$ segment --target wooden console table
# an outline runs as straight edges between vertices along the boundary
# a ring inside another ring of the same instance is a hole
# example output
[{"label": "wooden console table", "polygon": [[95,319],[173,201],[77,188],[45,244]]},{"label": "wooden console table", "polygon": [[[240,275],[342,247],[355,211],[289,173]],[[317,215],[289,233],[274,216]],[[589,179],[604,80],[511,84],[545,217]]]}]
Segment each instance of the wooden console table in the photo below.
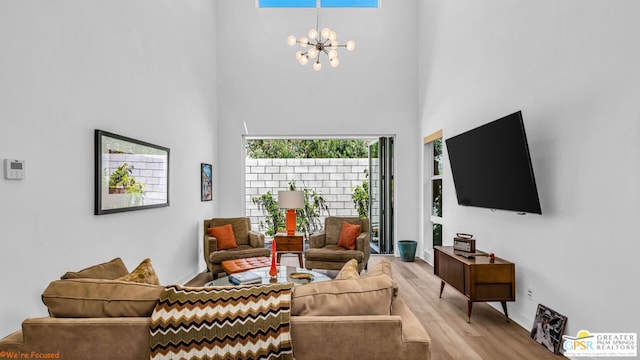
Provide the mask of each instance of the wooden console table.
[{"label": "wooden console table", "polygon": [[281,257],[283,253],[293,253],[298,255],[298,257],[300,268],[304,268],[303,263],[302,255],[304,251],[304,237],[301,235],[294,235],[290,236],[285,233],[279,233],[274,236],[273,242],[275,240],[276,244],[277,262],[280,263]]},{"label": "wooden console table", "polygon": [[446,283],[465,295],[468,300],[468,322],[470,322],[473,302],[500,301],[506,317],[508,318],[506,301],[515,301],[515,264],[497,257],[492,264],[487,256],[476,256],[472,258],[466,258],[455,253],[452,246],[436,246],[434,256],[434,274],[441,278],[440,296],[441,298]]}]

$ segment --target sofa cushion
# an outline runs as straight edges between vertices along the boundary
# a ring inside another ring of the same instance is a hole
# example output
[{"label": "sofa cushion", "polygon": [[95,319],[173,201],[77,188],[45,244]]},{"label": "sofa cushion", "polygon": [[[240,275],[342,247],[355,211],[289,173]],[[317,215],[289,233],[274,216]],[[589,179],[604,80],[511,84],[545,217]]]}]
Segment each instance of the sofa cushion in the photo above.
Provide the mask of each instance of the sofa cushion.
[{"label": "sofa cushion", "polygon": [[357,279],[337,280],[314,283],[294,287],[291,313],[295,316],[343,316],[352,315],[390,315],[394,292],[394,281],[386,275]]},{"label": "sofa cushion", "polygon": [[360,275],[358,269],[358,263],[356,259],[352,259],[345,263],[340,271],[335,278],[337,280],[355,279],[359,279]]},{"label": "sofa cushion", "polygon": [[239,259],[243,258],[254,257],[270,257],[271,253],[270,249],[264,248],[255,248],[248,245],[237,245],[239,247],[220,251],[216,251],[209,254],[209,259],[211,263],[218,264],[225,260]]},{"label": "sofa cushion", "polygon": [[354,225],[344,221],[341,230],[339,238],[337,245],[349,250],[356,250],[356,238],[360,233],[361,225]]},{"label": "sofa cushion", "polygon": [[305,259],[315,261],[321,261],[340,262],[345,263],[351,259],[356,259],[359,263],[363,261],[364,257],[364,253],[362,251],[354,250],[348,250],[340,246],[334,245],[327,245],[322,248],[311,248],[305,251]]},{"label": "sofa cushion", "polygon": [[151,315],[157,300],[164,287],[163,286],[104,279],[67,279],[52,281],[42,294],[43,303],[47,306],[51,317],[76,317],[80,318],[95,317],[147,317]]},{"label": "sofa cushion", "polygon": [[61,279],[88,278],[99,279],[115,279],[121,276],[128,274],[129,272],[122,260],[118,257],[108,262],[103,263],[86,268],[77,272],[68,272],[61,276]]},{"label": "sofa cushion", "polygon": [[[383,259],[368,269],[362,277],[364,278],[369,277],[373,277],[383,275],[385,275],[389,277],[393,280],[392,274],[391,265],[389,261]],[[399,288],[397,282],[393,281],[394,287],[394,300],[398,294]]]},{"label": "sofa cushion", "polygon": [[133,282],[144,283],[155,285],[160,285],[158,277],[153,267],[149,258],[147,258],[140,263],[137,268],[130,273],[126,275],[120,277],[116,280]]},{"label": "sofa cushion", "polygon": [[208,231],[209,235],[215,237],[217,240],[217,250],[224,250],[238,247],[234,233],[232,225],[227,223],[226,225],[215,227],[209,228]]}]

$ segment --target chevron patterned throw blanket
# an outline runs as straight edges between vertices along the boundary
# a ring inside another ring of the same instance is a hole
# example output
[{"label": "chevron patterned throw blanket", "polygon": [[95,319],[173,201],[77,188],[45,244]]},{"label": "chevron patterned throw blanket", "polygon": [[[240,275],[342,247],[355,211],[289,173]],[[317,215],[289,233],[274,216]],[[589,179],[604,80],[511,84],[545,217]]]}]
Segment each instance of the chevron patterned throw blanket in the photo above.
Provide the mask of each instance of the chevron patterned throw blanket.
[{"label": "chevron patterned throw blanket", "polygon": [[289,324],[292,284],[283,284],[261,285],[237,287],[184,287],[177,285],[167,286],[163,291],[151,316],[150,340],[151,360],[180,359],[200,359],[204,360],[231,359],[293,359]]}]

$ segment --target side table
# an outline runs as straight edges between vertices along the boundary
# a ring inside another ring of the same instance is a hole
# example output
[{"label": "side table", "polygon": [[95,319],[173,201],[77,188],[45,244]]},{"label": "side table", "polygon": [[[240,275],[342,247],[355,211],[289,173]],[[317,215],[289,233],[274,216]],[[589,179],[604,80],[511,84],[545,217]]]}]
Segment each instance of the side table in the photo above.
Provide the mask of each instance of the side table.
[{"label": "side table", "polygon": [[282,253],[292,253],[297,254],[299,262],[300,268],[304,268],[302,255],[304,250],[304,237],[301,235],[288,235],[283,233],[279,233],[274,236],[273,242],[275,240],[276,244],[277,262],[280,263]]}]

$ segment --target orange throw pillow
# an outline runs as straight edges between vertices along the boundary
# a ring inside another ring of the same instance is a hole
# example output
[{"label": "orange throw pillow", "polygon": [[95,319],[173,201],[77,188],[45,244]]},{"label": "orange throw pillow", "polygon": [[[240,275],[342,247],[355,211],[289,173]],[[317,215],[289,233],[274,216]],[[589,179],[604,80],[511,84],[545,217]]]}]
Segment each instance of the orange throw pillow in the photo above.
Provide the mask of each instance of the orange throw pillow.
[{"label": "orange throw pillow", "polygon": [[338,243],[337,245],[349,250],[355,250],[356,246],[356,238],[360,233],[361,225],[354,225],[347,222],[343,220],[343,225],[341,231]]},{"label": "orange throw pillow", "polygon": [[217,240],[217,250],[224,250],[237,247],[237,245],[232,226],[230,223],[226,225],[217,227],[209,228],[208,231],[209,235],[215,237]]}]

